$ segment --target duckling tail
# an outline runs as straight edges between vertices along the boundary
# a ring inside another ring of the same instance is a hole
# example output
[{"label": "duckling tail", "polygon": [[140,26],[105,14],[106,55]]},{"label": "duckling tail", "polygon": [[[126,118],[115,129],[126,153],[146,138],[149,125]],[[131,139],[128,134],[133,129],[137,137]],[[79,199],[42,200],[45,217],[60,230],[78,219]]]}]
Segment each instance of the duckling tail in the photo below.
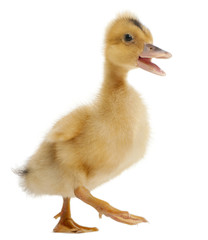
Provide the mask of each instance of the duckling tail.
[{"label": "duckling tail", "polygon": [[24,176],[28,175],[29,171],[29,169],[25,168],[19,168],[17,169],[12,169],[13,173],[14,173],[21,177],[26,177]]}]

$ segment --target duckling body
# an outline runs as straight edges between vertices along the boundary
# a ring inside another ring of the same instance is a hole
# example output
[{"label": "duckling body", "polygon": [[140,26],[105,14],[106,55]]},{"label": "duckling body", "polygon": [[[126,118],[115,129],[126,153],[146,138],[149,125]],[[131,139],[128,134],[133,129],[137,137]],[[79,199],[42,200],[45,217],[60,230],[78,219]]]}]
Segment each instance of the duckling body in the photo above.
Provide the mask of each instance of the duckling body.
[{"label": "duckling body", "polygon": [[[37,152],[31,158],[26,167],[31,172],[24,180],[26,189],[35,194],[52,194],[66,196],[70,197],[74,196],[74,189],[80,185],[84,185],[91,190],[121,173],[124,170],[143,157],[146,147],[149,131],[146,110],[138,93],[125,81],[119,87],[112,86],[114,89],[106,89],[104,85],[97,99],[94,104],[87,106],[83,106],[61,119],[49,133]],[[60,126],[64,133],[65,126],[73,124],[73,121],[80,121],[81,127],[78,134],[72,137],[64,139],[60,139],[60,135],[54,136],[54,131]],[[70,118],[74,112],[78,115],[74,114],[74,120]],[[64,127],[61,122],[64,122]]]},{"label": "duckling body", "polygon": [[149,128],[146,109],[139,94],[127,83],[126,79],[128,71],[134,68],[140,67],[147,71],[161,75],[165,74],[161,69],[151,62],[151,57],[167,58],[172,55],[152,45],[152,36],[149,30],[144,26],[133,15],[122,15],[112,22],[107,31],[105,41],[105,67],[103,84],[97,97],[92,104],[79,107],[58,121],[47,135],[37,151],[29,160],[23,170],[18,173],[22,176],[22,185],[25,190],[35,195],[40,195],[44,194],[53,195],[61,195],[64,199],[62,211],[54,217],[56,218],[60,217],[60,221],[54,229],[55,232],[84,232],[97,231],[97,228],[91,228],[83,227],[74,222],[71,217],[69,201],[71,197],[75,196],[93,207],[99,212],[99,217],[103,214],[117,221],[128,224],[137,224],[141,222],[147,222],[144,218],[129,214],[128,212],[118,210],[105,202],[92,196],[90,191],[103,183],[108,181],[116,176],[143,157],[146,150],[149,134]]}]

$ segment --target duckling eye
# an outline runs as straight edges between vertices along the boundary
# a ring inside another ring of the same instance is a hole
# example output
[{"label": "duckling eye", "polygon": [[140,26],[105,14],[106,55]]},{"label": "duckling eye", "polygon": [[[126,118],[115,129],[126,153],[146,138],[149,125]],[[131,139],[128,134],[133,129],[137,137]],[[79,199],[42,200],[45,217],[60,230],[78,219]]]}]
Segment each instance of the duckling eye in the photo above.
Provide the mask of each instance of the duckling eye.
[{"label": "duckling eye", "polygon": [[127,42],[129,42],[133,40],[133,37],[129,34],[125,34],[124,36],[124,40]]}]

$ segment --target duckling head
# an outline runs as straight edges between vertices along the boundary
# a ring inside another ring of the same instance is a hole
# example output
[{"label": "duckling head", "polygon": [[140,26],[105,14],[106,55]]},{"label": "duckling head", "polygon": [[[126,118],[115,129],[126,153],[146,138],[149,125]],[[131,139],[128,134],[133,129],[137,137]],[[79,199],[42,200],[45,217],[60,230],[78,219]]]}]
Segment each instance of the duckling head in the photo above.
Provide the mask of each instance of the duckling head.
[{"label": "duckling head", "polygon": [[148,28],[145,27],[134,15],[130,14],[124,14],[119,16],[110,24],[106,32],[105,44],[105,56],[107,61],[111,62],[111,64],[124,68],[128,71],[135,68],[141,68],[147,71],[163,76],[165,75],[165,72],[158,67],[158,66],[151,62],[152,58],[170,58],[171,54],[153,45],[153,40],[152,35]]}]

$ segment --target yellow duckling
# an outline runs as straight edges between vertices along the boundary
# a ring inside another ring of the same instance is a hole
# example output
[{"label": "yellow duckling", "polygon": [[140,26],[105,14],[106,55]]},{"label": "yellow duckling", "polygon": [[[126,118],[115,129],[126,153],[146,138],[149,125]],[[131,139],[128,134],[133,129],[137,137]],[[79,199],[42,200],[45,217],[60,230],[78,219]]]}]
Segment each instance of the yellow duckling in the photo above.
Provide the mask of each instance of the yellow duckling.
[{"label": "yellow duckling", "polygon": [[90,191],[113,178],[143,157],[145,153],[149,135],[149,128],[146,109],[138,93],[127,83],[126,79],[128,71],[137,67],[162,76],[166,74],[157,66],[151,62],[151,58],[170,58],[171,54],[152,45],[153,40],[150,31],[134,16],[130,14],[123,14],[114,20],[109,26],[106,32],[105,43],[105,64],[104,79],[102,87],[98,95],[93,104],[79,107],[58,121],[47,135],[37,151],[29,160],[23,169],[17,172],[21,175],[23,188],[28,192],[37,195],[47,194],[50,195],[59,195],[63,197],[63,206],[61,212],[54,217],[60,219],[53,232],[71,232],[75,233],[97,231],[97,228],[91,228],[80,226],[72,220],[70,212],[70,199],[75,196],[93,207],[98,211],[100,216],[104,215],[120,222],[132,225],[147,221],[142,217],[136,216],[124,211],[121,211],[113,207],[105,201],[98,199],[91,195]]}]

